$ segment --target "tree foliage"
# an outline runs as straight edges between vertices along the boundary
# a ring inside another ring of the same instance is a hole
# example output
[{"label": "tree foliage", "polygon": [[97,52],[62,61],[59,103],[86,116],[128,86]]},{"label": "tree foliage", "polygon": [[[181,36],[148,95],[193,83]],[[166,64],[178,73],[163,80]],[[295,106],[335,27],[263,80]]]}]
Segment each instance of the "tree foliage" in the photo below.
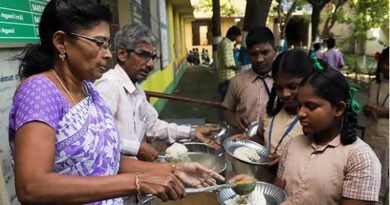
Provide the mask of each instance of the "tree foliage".
[{"label": "tree foliage", "polygon": [[340,22],[346,14],[344,12],[343,7],[348,0],[332,0],[329,4],[335,8],[325,14],[325,19],[324,24],[321,35],[320,35],[322,39],[324,39],[330,37],[330,31],[335,24],[336,22]]},{"label": "tree foliage", "polygon": [[[276,13],[277,13],[279,30],[280,32],[280,39],[282,39],[285,37],[285,33],[287,25],[294,12],[298,10],[301,10],[304,5],[307,4],[307,0],[275,0],[278,4],[273,8]],[[289,5],[288,8],[284,7],[285,5]]]},{"label": "tree foliage", "polygon": [[[234,16],[238,14],[239,14],[239,10],[232,5],[231,3],[226,0],[220,0],[220,7],[221,15],[224,16]],[[201,0],[199,4],[194,6],[196,11],[211,12],[212,12],[213,5],[213,1],[211,0]]]},{"label": "tree foliage", "polygon": [[349,6],[353,9],[354,13],[353,15],[344,15],[340,22],[351,24],[355,26],[355,31],[352,35],[350,40],[355,41],[363,41],[368,40],[367,33],[371,28],[381,28],[388,31],[389,25],[389,7],[388,0],[350,0]]}]

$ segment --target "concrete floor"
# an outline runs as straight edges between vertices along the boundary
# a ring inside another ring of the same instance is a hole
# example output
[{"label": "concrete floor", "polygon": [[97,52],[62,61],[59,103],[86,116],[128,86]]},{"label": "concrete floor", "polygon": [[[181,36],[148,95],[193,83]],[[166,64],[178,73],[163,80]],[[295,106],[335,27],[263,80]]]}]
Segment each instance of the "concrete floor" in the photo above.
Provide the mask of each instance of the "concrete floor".
[{"label": "concrete floor", "polygon": [[[176,88],[173,94],[175,95],[205,100],[218,102],[220,97],[217,92],[218,80],[216,73],[208,71],[208,68],[200,66],[190,66],[184,73],[182,78]],[[192,122],[196,124],[205,123],[215,123],[219,122],[219,112],[217,108],[191,103],[169,100],[160,114],[160,118],[169,121],[181,122],[184,124],[188,124]]]}]

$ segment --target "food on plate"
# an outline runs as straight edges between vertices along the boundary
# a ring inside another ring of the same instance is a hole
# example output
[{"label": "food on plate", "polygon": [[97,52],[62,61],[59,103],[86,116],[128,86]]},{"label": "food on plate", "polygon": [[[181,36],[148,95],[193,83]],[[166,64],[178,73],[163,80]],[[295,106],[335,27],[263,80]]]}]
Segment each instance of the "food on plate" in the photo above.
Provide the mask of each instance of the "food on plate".
[{"label": "food on plate", "polygon": [[235,149],[233,154],[234,156],[239,158],[243,160],[255,162],[260,160],[260,157],[254,149],[247,147],[240,147],[236,149]]},{"label": "food on plate", "polygon": [[247,195],[242,195],[244,196],[237,195],[233,198],[225,201],[225,205],[266,205],[267,203],[263,193],[254,191],[253,192]]},{"label": "food on plate", "polygon": [[166,149],[165,155],[170,158],[179,160],[182,159],[186,159],[188,156],[188,150],[186,146],[182,144],[178,143],[175,143],[171,145],[171,146]]}]

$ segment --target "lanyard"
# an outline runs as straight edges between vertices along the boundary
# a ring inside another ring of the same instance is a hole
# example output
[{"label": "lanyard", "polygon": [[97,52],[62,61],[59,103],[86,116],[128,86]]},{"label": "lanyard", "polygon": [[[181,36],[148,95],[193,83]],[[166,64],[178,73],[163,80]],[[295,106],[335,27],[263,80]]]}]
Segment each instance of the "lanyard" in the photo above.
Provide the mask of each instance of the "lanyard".
[{"label": "lanyard", "polygon": [[379,102],[380,91],[381,83],[379,83],[377,91],[377,97],[376,95],[377,99],[377,105],[382,106],[382,108],[389,97],[389,94],[387,94],[387,95],[383,101],[383,102],[381,105]]},{"label": "lanyard", "polygon": [[[274,152],[272,153],[276,153],[277,150],[280,145],[284,139],[292,129],[298,121],[298,115],[291,123],[282,136],[279,141],[276,147]],[[269,151],[271,152],[271,140],[273,125],[275,117],[274,115],[273,118],[272,118],[268,134]]]}]

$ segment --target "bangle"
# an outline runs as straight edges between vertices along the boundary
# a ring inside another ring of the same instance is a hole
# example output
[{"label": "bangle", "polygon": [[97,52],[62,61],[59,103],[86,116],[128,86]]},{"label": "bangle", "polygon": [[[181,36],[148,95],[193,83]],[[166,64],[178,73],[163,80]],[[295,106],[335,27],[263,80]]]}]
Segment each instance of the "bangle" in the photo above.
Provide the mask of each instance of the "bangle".
[{"label": "bangle", "polygon": [[176,166],[176,164],[174,163],[172,163],[171,168],[171,173],[174,174],[175,174]]},{"label": "bangle", "polygon": [[139,177],[137,174],[135,177],[135,182],[137,193],[137,197],[139,201],[141,198],[142,193],[141,192],[141,188],[139,182]]}]

